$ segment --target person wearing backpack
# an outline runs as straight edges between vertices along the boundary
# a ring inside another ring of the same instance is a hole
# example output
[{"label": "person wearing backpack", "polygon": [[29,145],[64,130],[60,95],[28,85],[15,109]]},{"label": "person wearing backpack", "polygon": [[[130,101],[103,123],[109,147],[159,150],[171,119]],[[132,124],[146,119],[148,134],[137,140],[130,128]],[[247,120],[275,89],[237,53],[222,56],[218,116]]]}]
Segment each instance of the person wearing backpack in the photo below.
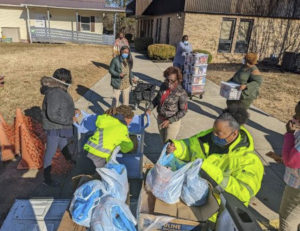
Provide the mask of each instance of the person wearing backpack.
[{"label": "person wearing backpack", "polygon": [[68,143],[68,139],[73,136],[73,128],[72,126],[75,114],[75,109],[73,100],[71,96],[68,92],[68,88],[72,82],[72,78],[71,73],[68,69],[60,68],[55,71],[52,77],[43,77],[41,80],[41,94],[45,95],[42,106],[42,122],[43,128],[46,132],[47,136],[46,149],[44,159],[44,184],[51,186],[58,186],[58,183],[52,180],[51,175],[51,163],[54,156],[58,148],[62,151],[66,147]]}]

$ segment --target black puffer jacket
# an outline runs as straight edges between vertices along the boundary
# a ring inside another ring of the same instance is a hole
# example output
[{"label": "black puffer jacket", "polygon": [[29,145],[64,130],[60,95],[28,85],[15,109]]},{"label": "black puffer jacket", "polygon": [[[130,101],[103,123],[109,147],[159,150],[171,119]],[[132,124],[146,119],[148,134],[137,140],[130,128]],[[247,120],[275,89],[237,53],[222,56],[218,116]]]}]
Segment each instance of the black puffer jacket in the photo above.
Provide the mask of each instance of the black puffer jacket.
[{"label": "black puffer jacket", "polygon": [[41,93],[45,95],[42,107],[42,121],[44,130],[59,129],[67,129],[72,128],[74,113],[75,115],[75,110],[74,103],[72,97],[68,94],[67,90],[67,86],[51,77],[43,77],[41,80]]},{"label": "black puffer jacket", "polygon": [[169,88],[167,86],[164,82],[161,86],[159,91],[157,95],[152,102],[148,109],[152,110],[156,107],[157,107],[157,111],[159,115],[167,119],[172,123],[177,121],[184,117],[187,111],[187,109],[188,97],[186,92],[181,85],[178,85],[176,89],[172,90],[170,94],[161,106],[161,100],[162,96],[167,89]]}]

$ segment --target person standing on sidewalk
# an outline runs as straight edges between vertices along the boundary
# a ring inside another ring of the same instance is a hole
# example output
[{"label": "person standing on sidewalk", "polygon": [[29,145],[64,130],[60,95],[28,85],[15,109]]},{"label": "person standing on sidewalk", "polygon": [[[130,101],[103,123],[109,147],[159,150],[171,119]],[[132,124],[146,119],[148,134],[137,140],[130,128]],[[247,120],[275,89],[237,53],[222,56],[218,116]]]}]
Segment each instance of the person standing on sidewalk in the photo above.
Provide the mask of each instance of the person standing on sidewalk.
[{"label": "person standing on sidewalk", "polygon": [[120,95],[122,92],[123,104],[124,105],[129,105],[129,97],[132,84],[132,83],[136,81],[133,79],[132,66],[133,68],[133,60],[128,46],[123,46],[120,51],[120,55],[112,59],[111,64],[110,62],[109,72],[111,75],[111,85],[113,88],[113,95],[114,93],[112,106],[114,107],[118,107],[119,105],[119,101]]},{"label": "person standing on sidewalk", "polygon": [[182,86],[182,74],[180,69],[176,67],[168,67],[164,72],[165,82],[162,84],[158,93],[148,108],[147,113],[150,114],[153,109],[157,107],[158,116],[157,119],[158,126],[162,142],[164,143],[172,139],[176,139],[180,129],[181,125],[181,120],[185,115],[187,111],[188,97],[186,92]]},{"label": "person standing on sidewalk", "polygon": [[262,83],[262,78],[261,74],[256,65],[257,63],[258,58],[257,54],[253,53],[250,53],[246,54],[243,60],[243,65],[235,74],[229,81],[234,82],[241,85],[240,90],[242,91],[241,98],[240,100],[227,100],[227,106],[237,103],[242,105],[247,109],[251,106],[252,102],[258,97],[259,93],[259,89]]},{"label": "person standing on sidewalk", "polygon": [[179,69],[183,70],[183,65],[184,67],[185,58],[184,53],[189,52],[187,53],[192,52],[192,47],[188,40],[188,36],[186,35],[185,34],[182,38],[182,41],[179,42],[177,46],[176,53],[176,54],[173,61],[173,66],[176,67],[181,68]]},{"label": "person standing on sidewalk", "polygon": [[72,82],[72,78],[71,73],[69,70],[62,68],[55,70],[53,77],[43,77],[41,80],[41,94],[45,95],[43,102],[42,109],[42,122],[43,128],[46,132],[47,136],[46,149],[44,159],[44,183],[49,186],[58,186],[58,183],[54,182],[51,177],[51,163],[54,156],[58,148],[62,151],[66,147],[68,143],[68,139],[73,136],[73,129],[72,125],[75,118],[75,111],[74,104],[73,100],[71,96],[68,92],[68,88]]},{"label": "person standing on sidewalk", "polygon": [[123,32],[120,32],[117,37],[118,37],[115,41],[113,49],[113,57],[119,56],[120,55],[120,51],[123,46],[128,46],[129,48],[129,43],[127,39],[125,37]]},{"label": "person standing on sidewalk", "polygon": [[295,132],[300,132],[300,100],[295,109],[296,113],[293,120],[289,121],[286,126],[287,132],[284,137],[284,142],[283,146],[282,155],[283,162],[286,167],[284,178],[286,185],[283,195],[282,199],[279,213],[280,221],[280,231],[298,231],[300,228],[300,153],[295,147]]}]

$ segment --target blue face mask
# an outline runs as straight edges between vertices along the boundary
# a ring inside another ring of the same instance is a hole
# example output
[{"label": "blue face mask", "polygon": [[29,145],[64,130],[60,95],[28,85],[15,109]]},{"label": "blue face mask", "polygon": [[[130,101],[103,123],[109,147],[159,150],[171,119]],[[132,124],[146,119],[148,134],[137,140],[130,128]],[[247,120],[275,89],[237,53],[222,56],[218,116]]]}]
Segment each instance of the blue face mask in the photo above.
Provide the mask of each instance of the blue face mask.
[{"label": "blue face mask", "polygon": [[190,43],[188,41],[184,41],[184,44],[187,45]]},{"label": "blue face mask", "polygon": [[213,143],[220,147],[224,147],[229,143],[225,140],[227,139],[222,139],[217,136],[213,134],[212,135],[212,139]]},{"label": "blue face mask", "polygon": [[124,53],[123,52],[122,57],[123,59],[127,59],[129,55],[130,54]]}]

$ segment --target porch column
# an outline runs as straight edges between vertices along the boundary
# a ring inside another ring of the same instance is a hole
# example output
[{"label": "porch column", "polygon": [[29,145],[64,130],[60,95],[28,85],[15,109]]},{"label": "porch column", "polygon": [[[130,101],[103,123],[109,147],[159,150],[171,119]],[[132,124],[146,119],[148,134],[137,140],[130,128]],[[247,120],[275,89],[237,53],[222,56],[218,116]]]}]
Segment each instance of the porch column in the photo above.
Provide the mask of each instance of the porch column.
[{"label": "porch column", "polygon": [[114,40],[116,37],[116,29],[117,17],[117,13],[115,13],[114,16],[114,23],[113,28]]},{"label": "porch column", "polygon": [[27,17],[27,21],[26,19],[27,23],[27,26],[29,38],[29,42],[32,43],[31,29],[30,22],[30,14],[29,9],[27,5],[25,5]]},{"label": "porch column", "polygon": [[76,27],[77,41],[78,39],[78,29],[79,25],[78,16],[78,11],[76,11]]},{"label": "porch column", "polygon": [[47,13],[48,23],[48,31],[47,29],[48,33],[48,37],[51,42],[51,36],[50,23],[50,13],[49,9],[47,9]]}]

